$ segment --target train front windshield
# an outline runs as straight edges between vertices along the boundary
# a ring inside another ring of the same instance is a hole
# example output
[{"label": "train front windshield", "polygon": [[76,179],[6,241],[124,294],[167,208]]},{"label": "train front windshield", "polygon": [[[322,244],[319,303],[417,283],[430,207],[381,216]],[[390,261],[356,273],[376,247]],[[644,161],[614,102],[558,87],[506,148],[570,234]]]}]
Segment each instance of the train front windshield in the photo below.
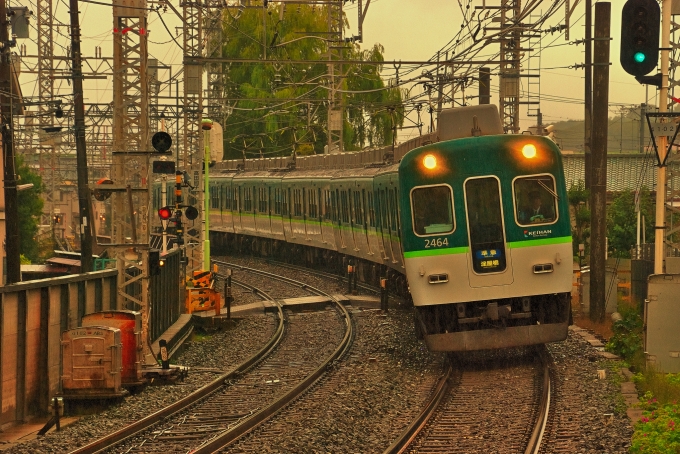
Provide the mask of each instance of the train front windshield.
[{"label": "train front windshield", "polygon": [[465,192],[473,268],[475,272],[482,273],[503,272],[506,268],[505,245],[499,183],[498,179],[493,177],[469,179],[465,184]]},{"label": "train front windshield", "polygon": [[452,194],[451,186],[445,185],[438,185],[436,186],[419,187],[413,189],[411,196],[414,232],[420,236],[451,233],[454,229]]}]

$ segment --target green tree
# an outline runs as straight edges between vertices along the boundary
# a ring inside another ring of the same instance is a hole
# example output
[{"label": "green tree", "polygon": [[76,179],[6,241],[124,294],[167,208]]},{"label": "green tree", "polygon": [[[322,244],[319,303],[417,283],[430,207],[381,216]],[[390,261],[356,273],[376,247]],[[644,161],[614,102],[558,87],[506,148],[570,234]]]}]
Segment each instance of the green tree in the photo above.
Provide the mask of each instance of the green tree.
[{"label": "green tree", "polygon": [[[269,5],[263,18],[263,8],[251,8],[225,7],[222,24],[224,39],[221,56],[228,58],[263,59],[266,51],[266,63],[228,64],[222,65],[226,80],[223,96],[236,102],[230,103],[230,113],[224,126],[225,158],[230,159],[245,157],[290,155],[292,151],[322,153],[327,142],[328,103],[330,84],[328,73],[328,51],[331,46],[347,60],[383,62],[383,48],[379,44],[362,51],[356,43],[339,42],[327,33],[327,6],[307,5],[288,5],[281,14],[282,5]],[[343,145],[346,150],[355,150],[367,146],[377,146],[391,144],[395,127],[403,123],[402,93],[396,88],[386,88],[380,75],[381,65],[344,64],[336,80],[341,80],[342,102],[344,109],[343,128]],[[311,60],[319,63],[295,63],[296,60]],[[343,27],[347,28],[347,21],[343,18]]]},{"label": "green tree", "polygon": [[589,191],[585,189],[585,185],[583,181],[571,185],[568,191],[568,198],[571,209],[571,213],[573,218],[572,225],[572,232],[574,255],[577,257],[579,244],[584,244],[587,249],[587,244],[586,240],[590,237],[590,210],[587,205],[589,198]]},{"label": "green tree", "polygon": [[[630,258],[630,250],[636,244],[637,228],[636,193],[632,191],[624,191],[615,196],[611,204],[607,210],[607,233],[610,255],[614,257]],[[654,207],[648,190],[643,187],[639,192],[639,202],[641,215],[644,216],[646,231],[653,232]]]},{"label": "green tree", "polygon": [[20,253],[33,263],[39,259],[39,250],[37,238],[38,231],[38,227],[44,204],[41,195],[44,190],[41,176],[30,169],[24,162],[22,156],[16,156],[16,171],[18,179],[18,184],[33,184],[32,188],[22,190],[17,193],[18,212],[20,247]]}]

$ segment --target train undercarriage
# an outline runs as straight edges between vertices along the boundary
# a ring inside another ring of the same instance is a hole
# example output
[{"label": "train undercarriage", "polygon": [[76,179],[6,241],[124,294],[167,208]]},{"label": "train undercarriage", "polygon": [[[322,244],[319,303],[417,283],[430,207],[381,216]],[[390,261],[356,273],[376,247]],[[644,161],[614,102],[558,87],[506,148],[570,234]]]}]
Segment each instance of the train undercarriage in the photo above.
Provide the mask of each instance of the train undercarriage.
[{"label": "train undercarriage", "polygon": [[512,347],[537,344],[565,340],[571,319],[570,293],[565,293],[529,296],[485,301],[465,302],[442,305],[424,306],[414,307],[416,334],[424,339],[431,351],[469,351]]}]

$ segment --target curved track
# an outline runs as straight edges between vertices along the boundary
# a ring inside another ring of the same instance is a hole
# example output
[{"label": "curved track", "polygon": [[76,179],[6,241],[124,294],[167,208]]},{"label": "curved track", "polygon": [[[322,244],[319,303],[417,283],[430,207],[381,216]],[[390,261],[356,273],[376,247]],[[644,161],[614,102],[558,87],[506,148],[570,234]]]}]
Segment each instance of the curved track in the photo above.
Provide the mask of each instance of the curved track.
[{"label": "curved track", "polygon": [[[353,334],[352,325],[349,314],[343,306],[336,302],[336,311],[293,314],[286,313],[284,324],[286,328],[278,344],[267,350],[267,356],[249,369],[222,379],[223,385],[174,411],[163,419],[156,419],[154,427],[143,431],[137,429],[132,437],[129,431],[126,439],[116,442],[116,446],[106,448],[106,452],[191,452],[198,453],[213,452],[265,421],[298,396],[319,379],[335,360],[341,357],[349,347]],[[263,281],[262,275],[268,280],[274,279],[299,288],[307,293],[328,295],[301,282],[253,269],[238,267],[248,273],[243,278],[249,280]],[[263,293],[252,286],[254,292]]]},{"label": "curved track", "polygon": [[329,357],[311,374],[269,405],[263,408],[242,423],[221,433],[191,452],[198,454],[205,454],[214,452],[234,442],[258,426],[264,423],[308,389],[319,380],[335,361],[342,357],[349,348],[354,335],[350,315],[346,308],[330,295],[322,291],[296,280],[226,262],[213,261],[216,263],[258,274],[264,277],[273,278],[305,289],[314,294],[326,296],[335,301],[336,307],[343,316],[345,324],[345,333],[341,342]]},{"label": "curved track", "polygon": [[549,355],[544,347],[539,347],[537,353],[538,365],[524,361],[499,368],[493,367],[450,369],[443,375],[421,413],[383,453],[388,454],[413,452],[424,453],[467,453],[499,452],[535,454],[539,452],[550,409],[550,386]]},{"label": "curved track", "polygon": [[70,454],[88,454],[102,452],[144,431],[167,418],[193,405],[197,402],[222,388],[225,382],[234,378],[244,373],[264,358],[280,343],[284,333],[284,320],[282,307],[266,294],[251,286],[242,282],[235,281],[236,284],[259,294],[263,300],[269,300],[276,304],[278,315],[278,322],[277,327],[273,335],[264,347],[233,370],[221,375],[210,383],[195,391],[184,398],[165,408],[121,429],[71,452]]}]

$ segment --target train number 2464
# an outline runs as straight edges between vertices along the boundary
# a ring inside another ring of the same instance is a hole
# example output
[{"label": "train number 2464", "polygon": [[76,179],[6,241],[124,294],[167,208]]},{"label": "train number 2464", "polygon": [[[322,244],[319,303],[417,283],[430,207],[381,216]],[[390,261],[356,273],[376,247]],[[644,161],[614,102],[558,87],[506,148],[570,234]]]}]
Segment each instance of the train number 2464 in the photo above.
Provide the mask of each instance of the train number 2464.
[{"label": "train number 2464", "polygon": [[426,239],[425,242],[425,248],[430,248],[437,247],[448,246],[448,238],[443,238],[439,237],[441,238]]}]

